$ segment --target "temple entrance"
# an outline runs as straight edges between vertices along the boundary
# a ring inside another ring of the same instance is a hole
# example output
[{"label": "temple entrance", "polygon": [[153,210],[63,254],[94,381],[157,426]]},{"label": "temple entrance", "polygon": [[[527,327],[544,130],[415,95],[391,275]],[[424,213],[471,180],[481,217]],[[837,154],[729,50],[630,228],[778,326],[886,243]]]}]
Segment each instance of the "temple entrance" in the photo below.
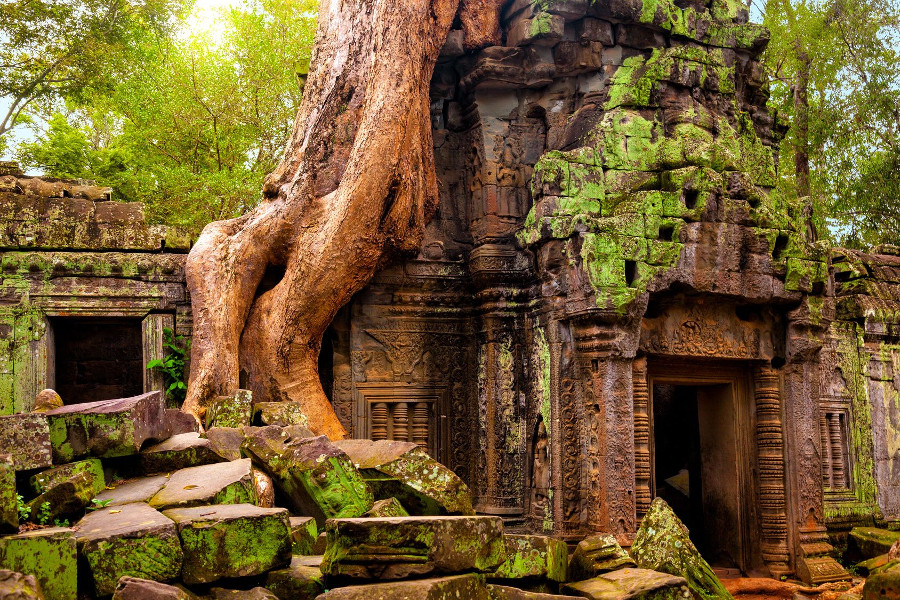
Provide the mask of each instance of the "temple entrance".
[{"label": "temple entrance", "polygon": [[678,376],[662,374],[651,378],[652,476],[653,494],[664,499],[689,529],[691,539],[710,564],[717,568],[749,570],[748,553],[745,549],[747,525],[745,499],[753,497],[746,488],[751,477],[750,467],[741,440],[745,437],[750,403],[744,377],[730,377],[712,374],[708,378],[696,377],[685,378],[681,373],[698,372],[696,368],[681,370]]}]

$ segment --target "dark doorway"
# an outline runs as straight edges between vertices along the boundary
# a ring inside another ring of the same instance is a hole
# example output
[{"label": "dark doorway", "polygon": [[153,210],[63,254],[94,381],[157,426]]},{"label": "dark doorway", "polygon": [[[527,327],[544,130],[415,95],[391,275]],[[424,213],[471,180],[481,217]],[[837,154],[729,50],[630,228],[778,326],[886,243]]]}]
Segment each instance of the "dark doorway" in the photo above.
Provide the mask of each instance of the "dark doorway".
[{"label": "dark doorway", "polygon": [[55,388],[66,405],[134,396],[143,393],[144,368],[141,319],[99,319],[61,318],[52,321],[55,346]]},{"label": "dark doorway", "polygon": [[741,563],[740,502],[735,424],[736,419],[733,386],[729,384],[707,385],[682,385],[659,383],[653,385],[653,412],[654,478],[656,495],[664,499],[689,529],[691,539],[709,563],[716,567],[739,568]]}]

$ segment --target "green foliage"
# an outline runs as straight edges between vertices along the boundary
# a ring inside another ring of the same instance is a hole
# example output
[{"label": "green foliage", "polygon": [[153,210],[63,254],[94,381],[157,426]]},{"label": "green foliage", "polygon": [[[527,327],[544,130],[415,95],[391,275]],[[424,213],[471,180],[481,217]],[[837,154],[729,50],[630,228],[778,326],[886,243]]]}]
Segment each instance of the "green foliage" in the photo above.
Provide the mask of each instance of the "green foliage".
[{"label": "green foliage", "polygon": [[18,517],[20,521],[26,521],[30,516],[31,512],[31,508],[26,504],[23,496],[19,494],[16,495],[16,500]]},{"label": "green foliage", "polygon": [[146,369],[158,369],[164,373],[167,388],[166,393],[168,402],[173,406],[180,406],[184,401],[187,389],[185,378],[185,359],[190,348],[190,341],[181,336],[176,336],[171,328],[166,327],[163,331],[164,335],[164,345],[167,351],[164,360],[152,360],[147,363]]},{"label": "green foliage", "polygon": [[111,503],[112,499],[100,500],[95,498],[91,500],[91,505],[87,506],[86,509],[88,511],[92,511],[101,509],[107,507]]},{"label": "green foliage", "polygon": [[39,507],[37,513],[35,517],[35,523],[42,525],[47,525],[50,521],[51,506],[50,502],[43,502]]},{"label": "green foliage", "polygon": [[62,527],[67,528],[71,526],[70,521],[67,519],[54,519],[54,526],[57,527]]}]

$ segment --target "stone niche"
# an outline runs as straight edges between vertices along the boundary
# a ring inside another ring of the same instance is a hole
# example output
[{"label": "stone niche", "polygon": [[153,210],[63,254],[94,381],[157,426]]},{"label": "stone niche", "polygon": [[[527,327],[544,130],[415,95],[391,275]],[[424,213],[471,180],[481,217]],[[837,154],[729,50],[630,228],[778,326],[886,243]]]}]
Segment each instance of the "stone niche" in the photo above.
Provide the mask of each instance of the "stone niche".
[{"label": "stone niche", "polygon": [[91,182],[25,176],[13,162],[0,165],[0,332],[0,414],[29,411],[38,392],[49,387],[57,390],[66,404],[134,395],[163,388],[162,375],[144,369],[149,360],[164,357],[163,328],[170,327],[178,334],[190,336],[191,318],[182,268],[191,240],[177,229],[146,225],[142,204],[113,202],[109,188],[99,188]]}]

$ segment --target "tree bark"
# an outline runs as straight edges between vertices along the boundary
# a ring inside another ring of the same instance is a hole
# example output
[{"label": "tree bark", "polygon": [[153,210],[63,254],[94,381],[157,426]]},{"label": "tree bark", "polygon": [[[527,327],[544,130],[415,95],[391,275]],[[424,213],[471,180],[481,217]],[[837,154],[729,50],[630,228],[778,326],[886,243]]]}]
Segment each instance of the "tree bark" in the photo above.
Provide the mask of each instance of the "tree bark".
[{"label": "tree bark", "polygon": [[[237,390],[241,371],[245,371],[256,401],[290,400],[300,402],[314,432],[336,439],[346,435],[321,387],[317,366],[322,337],[338,310],[363,288],[391,253],[416,249],[438,202],[430,122],[429,84],[437,58],[459,8],[468,46],[499,42],[496,0],[440,0],[323,0],[320,5],[316,44],[301,106],[282,163],[265,181],[263,204],[245,216],[207,225],[187,259],[186,274],[192,301],[194,329],[189,387],[183,409],[201,420],[211,399]],[[259,288],[267,272],[284,274],[271,290]]]}]

